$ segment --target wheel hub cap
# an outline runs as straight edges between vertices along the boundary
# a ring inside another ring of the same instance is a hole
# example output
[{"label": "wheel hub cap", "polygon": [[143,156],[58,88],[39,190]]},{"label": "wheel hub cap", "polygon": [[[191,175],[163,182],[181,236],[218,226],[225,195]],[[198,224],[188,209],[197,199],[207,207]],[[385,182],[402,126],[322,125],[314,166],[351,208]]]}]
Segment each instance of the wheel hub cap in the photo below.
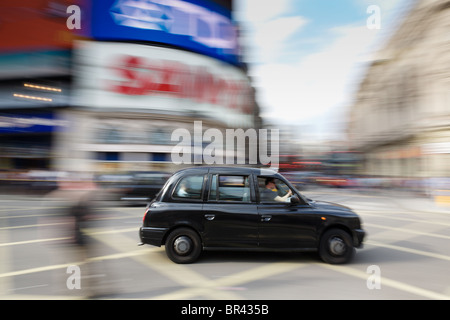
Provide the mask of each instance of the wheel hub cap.
[{"label": "wheel hub cap", "polygon": [[176,253],[180,255],[184,255],[188,253],[191,249],[192,247],[192,243],[191,239],[185,236],[179,236],[174,242],[174,249]]},{"label": "wheel hub cap", "polygon": [[337,255],[341,255],[345,253],[346,251],[346,245],[342,239],[337,237],[333,237],[330,241],[330,245],[329,247],[332,254]]}]

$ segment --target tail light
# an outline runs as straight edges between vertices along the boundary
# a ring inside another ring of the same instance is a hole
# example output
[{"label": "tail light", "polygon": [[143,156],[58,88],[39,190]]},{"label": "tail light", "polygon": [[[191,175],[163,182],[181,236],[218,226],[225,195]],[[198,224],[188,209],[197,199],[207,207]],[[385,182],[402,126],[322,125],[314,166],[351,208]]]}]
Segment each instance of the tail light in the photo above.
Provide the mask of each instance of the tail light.
[{"label": "tail light", "polygon": [[145,222],[146,216],[150,208],[149,206],[148,206],[145,211],[143,218],[143,225]]}]

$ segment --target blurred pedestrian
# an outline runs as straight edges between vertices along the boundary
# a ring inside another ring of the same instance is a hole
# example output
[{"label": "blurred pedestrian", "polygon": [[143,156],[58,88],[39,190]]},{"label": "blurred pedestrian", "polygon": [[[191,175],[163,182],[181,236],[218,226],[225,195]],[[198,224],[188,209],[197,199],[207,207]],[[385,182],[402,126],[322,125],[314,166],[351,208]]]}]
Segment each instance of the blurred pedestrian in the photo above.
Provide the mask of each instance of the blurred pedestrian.
[{"label": "blurred pedestrian", "polygon": [[58,183],[58,189],[48,194],[47,198],[58,203],[57,207],[60,214],[60,218],[65,217],[66,225],[65,233],[63,238],[69,239],[71,246],[64,251],[64,253],[70,253],[69,261],[79,264],[82,276],[82,294],[85,296],[91,296],[96,295],[96,289],[99,287],[93,283],[93,267],[89,260],[95,256],[93,245],[89,238],[87,231],[91,224],[94,213],[94,207],[93,203],[96,195],[96,188],[94,183],[90,174],[76,172],[78,173],[66,173],[59,178]]}]

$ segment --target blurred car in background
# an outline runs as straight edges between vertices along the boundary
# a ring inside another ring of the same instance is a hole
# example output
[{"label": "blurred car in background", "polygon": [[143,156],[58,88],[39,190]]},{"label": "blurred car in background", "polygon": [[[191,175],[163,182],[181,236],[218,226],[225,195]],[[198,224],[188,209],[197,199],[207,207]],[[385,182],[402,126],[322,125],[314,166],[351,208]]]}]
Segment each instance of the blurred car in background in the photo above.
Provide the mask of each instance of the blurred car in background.
[{"label": "blurred car in background", "polygon": [[316,180],[322,175],[321,173],[312,171],[287,171],[289,172],[285,172],[281,173],[297,188],[297,190],[306,190],[313,187],[317,184]]},{"label": "blurred car in background", "polygon": [[109,198],[112,200],[119,201],[125,205],[144,205],[154,198],[159,191],[163,186],[171,174],[166,172],[153,171],[149,172],[134,172],[118,174],[109,174],[99,175],[96,180],[99,186],[113,195]]},{"label": "blurred car in background", "polygon": [[349,176],[339,175],[325,175],[327,176],[323,176],[317,177],[315,181],[316,181],[317,185],[321,186],[334,187],[340,188],[349,187],[353,187],[354,183],[353,179]]}]

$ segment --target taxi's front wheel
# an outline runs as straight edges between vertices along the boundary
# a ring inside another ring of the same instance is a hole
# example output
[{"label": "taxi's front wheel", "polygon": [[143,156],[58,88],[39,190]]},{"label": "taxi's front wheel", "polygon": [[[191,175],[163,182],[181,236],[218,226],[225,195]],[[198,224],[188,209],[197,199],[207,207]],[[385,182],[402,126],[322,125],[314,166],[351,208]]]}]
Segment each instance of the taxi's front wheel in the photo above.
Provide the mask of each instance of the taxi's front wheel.
[{"label": "taxi's front wheel", "polygon": [[200,255],[202,250],[201,240],[197,233],[193,230],[188,228],[179,228],[172,231],[167,238],[165,245],[165,250],[168,257],[174,262],[180,264],[186,264],[191,263],[196,261]]},{"label": "taxi's front wheel", "polygon": [[319,249],[319,254],[323,261],[332,264],[343,264],[349,262],[353,258],[355,249],[354,249],[351,236],[345,231],[341,229],[330,229],[325,232],[321,238]]}]

